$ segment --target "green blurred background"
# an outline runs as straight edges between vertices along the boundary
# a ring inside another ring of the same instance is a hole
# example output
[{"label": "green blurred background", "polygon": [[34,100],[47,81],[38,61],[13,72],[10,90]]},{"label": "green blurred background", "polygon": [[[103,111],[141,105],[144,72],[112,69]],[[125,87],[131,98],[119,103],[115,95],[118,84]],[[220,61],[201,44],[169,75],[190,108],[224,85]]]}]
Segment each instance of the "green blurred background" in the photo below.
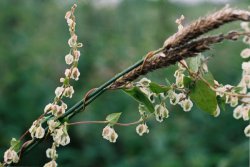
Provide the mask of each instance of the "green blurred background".
[{"label": "green blurred background", "polygon": [[[59,148],[59,156],[58,160],[59,166],[114,167],[146,167],[150,166],[161,167],[248,167],[249,155],[248,137],[246,138],[243,131],[247,123],[240,120],[233,119],[232,110],[229,106],[218,118],[214,118],[194,107],[190,113],[184,113],[179,106],[175,107],[169,106],[170,117],[162,123],[158,123],[153,119],[148,122],[150,133],[142,137],[138,136],[135,131],[135,126],[115,128],[119,135],[117,143],[112,144],[102,138],[101,133],[104,125],[83,125],[71,127],[69,131],[71,138],[71,144],[64,148]],[[64,56],[70,51],[67,42],[69,37],[68,28],[64,18],[65,13],[75,1],[52,0],[48,1],[40,0],[0,0],[0,7],[0,135],[0,156],[9,146],[9,142],[12,137],[19,137],[43,111],[44,106],[53,100],[55,88],[60,84],[58,79],[63,75],[65,67]],[[90,89],[99,85],[139,59],[149,51],[161,47],[165,39],[178,30],[175,21],[182,14],[186,16],[185,24],[197,18],[224,6],[226,1],[214,3],[210,1],[194,0],[177,1],[157,0],[99,0],[89,1],[79,0],[76,13],[77,21],[77,33],[80,41],[84,43],[84,48],[81,48],[82,55],[79,62],[81,74],[79,81],[73,83],[76,92],[73,98],[65,101],[71,106],[83,97],[84,93]],[[219,44],[206,54],[215,55],[209,63],[209,67],[218,81],[224,84],[237,84],[241,76],[241,64],[242,60],[239,55],[240,51],[246,47],[241,41]],[[113,91],[104,94],[88,107],[85,113],[82,113],[72,120],[103,120],[107,114],[115,112],[123,112],[121,122],[128,122],[137,120],[139,116],[137,103],[120,91]],[[32,166],[41,166],[48,161],[44,152],[52,143],[48,139],[24,157],[19,165]],[[158,82],[164,83],[165,76],[172,80],[175,67],[165,69],[159,70],[146,76]],[[246,9],[249,4],[249,0],[236,0],[229,3],[233,6]],[[239,22],[225,26],[217,32],[225,32],[230,29],[239,29]]]}]

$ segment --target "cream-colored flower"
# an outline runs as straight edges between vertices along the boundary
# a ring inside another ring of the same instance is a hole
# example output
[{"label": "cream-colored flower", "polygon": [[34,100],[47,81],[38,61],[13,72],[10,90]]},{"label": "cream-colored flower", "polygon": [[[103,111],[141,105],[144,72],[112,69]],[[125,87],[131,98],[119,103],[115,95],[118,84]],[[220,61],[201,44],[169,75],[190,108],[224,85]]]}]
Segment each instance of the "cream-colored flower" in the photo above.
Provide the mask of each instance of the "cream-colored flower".
[{"label": "cream-colored flower", "polygon": [[74,59],[74,58],[71,54],[67,54],[65,57],[65,60],[66,64],[70,65],[71,64],[73,63]]},{"label": "cream-colored flower", "polygon": [[45,133],[45,130],[44,129],[41,125],[37,127],[35,133],[34,137],[35,135],[35,137],[40,139],[44,137]]},{"label": "cream-colored flower", "polygon": [[51,103],[50,103],[46,105],[44,109],[44,113],[50,113],[52,109],[53,104]]},{"label": "cream-colored flower", "polygon": [[44,165],[43,167],[57,167],[57,164],[55,160],[53,160],[49,162]]},{"label": "cream-colored flower", "polygon": [[70,69],[66,69],[65,71],[65,75],[68,79],[69,77],[70,79],[71,71]]},{"label": "cream-colored flower", "polygon": [[47,122],[50,132],[53,132],[60,124],[60,123],[51,119],[52,120],[47,121]]},{"label": "cream-colored flower", "polygon": [[250,123],[244,130],[245,135],[248,137],[250,137]]},{"label": "cream-colored flower", "polygon": [[242,58],[249,58],[250,56],[250,48],[245,48],[247,49],[242,50],[240,54]]},{"label": "cream-colored flower", "polygon": [[66,20],[70,18],[71,16],[71,11],[67,11],[69,12],[66,12],[65,17]]},{"label": "cream-colored flower", "polygon": [[60,145],[64,146],[70,143],[70,138],[67,132],[67,129],[65,123],[63,126],[62,124],[59,128],[55,129],[53,133],[52,132],[53,141],[57,144],[55,145]]},{"label": "cream-colored flower", "polygon": [[18,163],[19,159],[18,155],[17,154],[14,150],[10,149],[9,148],[6,152],[5,150],[4,157],[4,162],[8,164],[14,163]]},{"label": "cream-colored flower", "polygon": [[161,104],[160,105],[156,105],[155,108],[155,113],[154,111],[156,119],[158,122],[162,122],[164,118],[168,118],[169,116],[169,112],[167,108]]},{"label": "cream-colored flower", "polygon": [[139,85],[145,87],[149,87],[149,85],[151,82],[152,81],[148,79],[144,77],[144,78],[141,79],[138,83]]},{"label": "cream-colored flower", "polygon": [[112,143],[116,142],[116,141],[118,137],[118,135],[113,128],[112,128],[108,125],[103,129],[102,134],[103,138],[110,141],[110,142],[114,142]]},{"label": "cream-colored flower", "polygon": [[77,67],[74,67],[72,70],[71,78],[75,80],[78,80],[80,75],[80,73]]},{"label": "cream-colored flower", "polygon": [[75,61],[79,61],[80,55],[80,51],[76,50],[74,51],[73,52],[75,60]]},{"label": "cream-colored flower", "polygon": [[243,107],[244,106],[240,105],[236,107],[233,112],[233,117],[236,119],[240,119],[242,117],[242,113]]},{"label": "cream-colored flower", "polygon": [[64,88],[62,87],[57,87],[55,91],[55,93],[56,97],[60,97],[62,94],[64,90]]},{"label": "cream-colored flower", "polygon": [[243,62],[242,65],[242,67],[244,74],[250,75],[250,62]]},{"label": "cream-colored flower", "polygon": [[142,123],[144,124],[139,124],[136,128],[136,132],[141,136],[145,133],[149,133],[149,130],[147,125],[145,124],[147,123]]},{"label": "cream-colored flower", "polygon": [[182,74],[180,76],[179,74],[176,78],[176,86],[179,88],[184,88],[184,76],[186,75]]},{"label": "cream-colored flower", "polygon": [[74,95],[74,90],[72,86],[68,86],[70,87],[65,88],[64,95],[66,97],[72,98],[73,93]]},{"label": "cream-colored flower", "polygon": [[193,102],[188,98],[189,99],[185,99],[180,102],[181,106],[185,112],[186,112],[190,111],[193,106]]},{"label": "cream-colored flower", "polygon": [[54,159],[55,160],[58,156],[57,152],[55,148],[56,147],[51,147],[53,148],[49,148],[46,150],[46,154],[47,158]]}]

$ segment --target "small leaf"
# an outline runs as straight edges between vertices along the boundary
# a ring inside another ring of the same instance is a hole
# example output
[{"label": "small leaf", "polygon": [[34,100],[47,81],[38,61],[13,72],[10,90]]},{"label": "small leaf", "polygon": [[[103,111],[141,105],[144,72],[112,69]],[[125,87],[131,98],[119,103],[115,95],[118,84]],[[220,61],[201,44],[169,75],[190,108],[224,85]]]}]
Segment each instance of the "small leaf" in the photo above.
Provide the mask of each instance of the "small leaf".
[{"label": "small leaf", "polygon": [[212,90],[209,87],[205,82],[201,80],[197,80],[195,83],[194,87],[191,89],[190,96],[191,100],[194,101],[194,102],[197,106],[199,108],[205,112],[209,113],[209,114],[213,115],[216,110],[217,106],[217,104],[216,93]]},{"label": "small leaf", "polygon": [[152,92],[157,94],[169,91],[171,88],[170,86],[163,86],[159,85],[156,83],[151,82],[149,86],[149,87]]},{"label": "small leaf", "polygon": [[194,73],[197,73],[201,64],[201,57],[203,56],[199,55],[198,56],[190,58],[188,64],[190,71]]},{"label": "small leaf", "polygon": [[154,112],[154,107],[153,105],[145,94],[137,87],[134,87],[130,89],[123,89],[123,91],[131,96],[137,101],[143,104],[147,107],[148,111],[152,113]]},{"label": "small leaf", "polygon": [[119,113],[115,113],[109,114],[106,118],[106,119],[110,124],[114,124],[117,123],[122,113],[121,112]]},{"label": "small leaf", "polygon": [[14,138],[12,138],[10,142],[10,145],[11,147],[14,151],[18,151],[21,145],[19,144],[21,144],[19,140],[17,140]]}]

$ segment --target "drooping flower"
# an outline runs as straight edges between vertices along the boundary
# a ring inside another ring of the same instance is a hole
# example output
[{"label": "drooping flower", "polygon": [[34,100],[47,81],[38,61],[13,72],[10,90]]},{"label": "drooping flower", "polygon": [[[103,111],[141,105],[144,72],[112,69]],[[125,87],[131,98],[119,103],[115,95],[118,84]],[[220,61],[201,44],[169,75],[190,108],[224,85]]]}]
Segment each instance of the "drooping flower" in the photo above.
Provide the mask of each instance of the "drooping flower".
[{"label": "drooping flower", "polygon": [[9,149],[5,151],[4,156],[4,162],[8,164],[14,163],[18,163],[19,159],[19,158],[17,154],[17,152],[13,151],[15,150]]},{"label": "drooping flower", "polygon": [[67,132],[67,129],[65,124],[62,125],[58,128],[54,130],[52,134],[53,140],[56,144],[56,145],[60,145],[64,146],[70,143],[70,138]]},{"label": "drooping flower", "polygon": [[244,130],[245,135],[248,137],[250,137],[250,123]]},{"label": "drooping flower", "polygon": [[57,152],[55,148],[56,147],[51,147],[53,148],[49,148],[46,150],[46,154],[47,158],[54,159],[55,160],[58,156]]},{"label": "drooping flower", "polygon": [[68,86],[70,87],[65,88],[64,95],[66,97],[72,98],[73,93],[74,95],[74,90],[72,86]]},{"label": "drooping flower", "polygon": [[77,80],[79,79],[80,73],[77,67],[74,67],[72,70],[71,78]]},{"label": "drooping flower", "polygon": [[243,62],[242,65],[242,67],[244,74],[250,75],[250,62]]},{"label": "drooping flower", "polygon": [[62,94],[64,90],[64,88],[62,87],[57,87],[55,91],[55,93],[56,97],[60,97]]},{"label": "drooping flower", "polygon": [[51,103],[50,103],[46,105],[44,109],[44,113],[48,113],[51,112],[53,104]]},{"label": "drooping flower", "polygon": [[52,120],[47,121],[47,122],[50,132],[53,132],[60,124],[60,123],[51,119]]},{"label": "drooping flower", "polygon": [[74,58],[71,54],[67,54],[65,57],[65,60],[66,64],[70,65],[71,64],[73,63],[74,59]]},{"label": "drooping flower", "polygon": [[57,167],[57,164],[55,160],[51,160],[51,161],[47,163],[42,167]]},{"label": "drooping flower", "polygon": [[186,112],[190,111],[193,106],[193,102],[188,98],[189,99],[185,99],[180,102],[181,106],[185,112]]},{"label": "drooping flower", "polygon": [[244,106],[240,105],[236,107],[233,112],[233,117],[236,119],[240,119],[242,117],[242,113],[243,107]]},{"label": "drooping flower", "polygon": [[139,85],[145,87],[149,87],[149,85],[151,82],[152,81],[148,79],[144,77],[144,78],[141,79],[138,83]]},{"label": "drooping flower", "polygon": [[103,129],[102,134],[103,138],[110,141],[110,142],[115,143],[118,137],[118,135],[113,128],[112,128],[108,125]]},{"label": "drooping flower", "polygon": [[74,51],[73,52],[73,56],[74,54],[75,61],[78,61],[80,57],[80,51],[76,50]]},{"label": "drooping flower", "polygon": [[144,124],[139,124],[136,128],[136,132],[141,136],[145,133],[149,133],[149,130],[147,125],[145,124],[147,123],[142,123]]},{"label": "drooping flower", "polygon": [[70,69],[66,69],[65,71],[65,75],[68,79],[69,77],[70,79],[71,71]]},{"label": "drooping flower", "polygon": [[250,56],[250,48],[245,48],[247,49],[242,50],[240,54],[242,58],[249,58]]},{"label": "drooping flower", "polygon": [[45,134],[45,131],[43,127],[42,127],[40,122],[38,121],[34,121],[32,125],[29,129],[29,131],[31,135],[32,138],[43,138]]},{"label": "drooping flower", "polygon": [[168,118],[169,114],[169,112],[167,108],[161,104],[160,105],[156,105],[155,108],[155,113],[154,111],[156,119],[158,122],[162,122],[164,118]]}]

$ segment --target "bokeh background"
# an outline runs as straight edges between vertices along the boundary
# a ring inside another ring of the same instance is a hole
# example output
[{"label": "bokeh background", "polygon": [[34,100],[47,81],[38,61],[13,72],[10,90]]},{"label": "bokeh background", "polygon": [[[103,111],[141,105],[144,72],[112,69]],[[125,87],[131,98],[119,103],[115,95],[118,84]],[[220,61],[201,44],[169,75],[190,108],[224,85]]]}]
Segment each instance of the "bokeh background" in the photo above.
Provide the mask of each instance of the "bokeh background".
[{"label": "bokeh background", "polygon": [[[59,148],[59,156],[58,160],[59,166],[90,167],[147,167],[151,166],[160,167],[248,167],[249,155],[248,139],[244,135],[243,129],[248,123],[233,119],[232,110],[229,106],[218,118],[214,118],[194,107],[190,113],[184,113],[179,106],[175,107],[169,106],[170,117],[162,123],[158,123],[153,119],[148,122],[150,133],[142,137],[138,136],[135,131],[135,126],[115,128],[119,135],[117,143],[112,144],[102,138],[101,133],[104,125],[87,125],[73,126],[68,130],[71,137],[71,144],[64,148]],[[64,18],[65,13],[75,1],[65,0],[52,0],[48,1],[40,0],[0,0],[0,156],[9,146],[9,142],[12,137],[18,138],[43,111],[44,106],[53,100],[55,88],[60,84],[58,79],[63,75],[65,67],[64,56],[70,51],[67,42],[69,37],[68,28]],[[186,17],[185,22],[186,24],[197,18],[222,7],[227,3],[235,7],[246,9],[249,4],[249,0],[173,0],[169,1],[165,0],[79,0],[76,12],[79,41],[83,42],[84,46],[81,50],[82,54],[79,65],[81,73],[80,80],[73,83],[76,92],[73,98],[66,101],[70,106],[79,101],[88,90],[99,85],[139,59],[149,51],[161,47],[166,38],[177,31],[176,19],[182,14]],[[121,91],[113,91],[104,94],[88,107],[85,113],[80,114],[72,121],[83,120],[103,120],[107,114],[115,112],[123,112],[121,122],[129,122],[139,119],[137,103]],[[239,55],[240,51],[246,47],[241,41],[219,44],[205,54],[214,56],[208,65],[217,80],[222,83],[237,84],[241,76],[241,64],[242,60]],[[28,166],[41,166],[48,161],[44,152],[51,145],[51,141],[47,140],[25,156],[19,165]],[[175,66],[146,75],[151,79],[163,84],[166,77],[172,81]],[[225,26],[213,33],[224,32],[230,29],[240,29],[239,22]]]}]

